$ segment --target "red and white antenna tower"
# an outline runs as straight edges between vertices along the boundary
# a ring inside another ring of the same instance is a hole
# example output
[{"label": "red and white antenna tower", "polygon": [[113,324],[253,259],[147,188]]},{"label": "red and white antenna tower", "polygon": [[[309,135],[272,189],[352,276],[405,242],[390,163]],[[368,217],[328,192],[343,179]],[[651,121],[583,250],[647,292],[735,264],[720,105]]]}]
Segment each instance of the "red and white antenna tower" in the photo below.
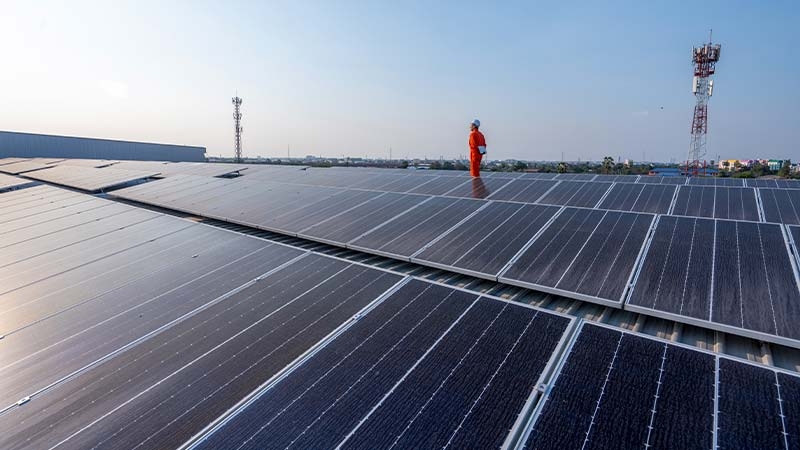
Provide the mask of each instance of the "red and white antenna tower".
[{"label": "red and white antenna tower", "polygon": [[708,126],[708,102],[713,93],[713,81],[711,77],[715,72],[715,64],[719,61],[721,46],[717,44],[712,44],[710,34],[708,43],[692,49],[692,59],[694,67],[694,75],[692,89],[696,101],[691,129],[691,142],[689,150],[686,170],[687,175],[694,176],[705,173],[706,138]]},{"label": "red and white antenna tower", "polygon": [[242,163],[242,145],[241,136],[243,129],[241,126],[241,121],[242,115],[240,109],[242,103],[242,99],[237,96],[232,98],[232,103],[234,106],[234,111],[233,115],[235,127],[235,162]]}]

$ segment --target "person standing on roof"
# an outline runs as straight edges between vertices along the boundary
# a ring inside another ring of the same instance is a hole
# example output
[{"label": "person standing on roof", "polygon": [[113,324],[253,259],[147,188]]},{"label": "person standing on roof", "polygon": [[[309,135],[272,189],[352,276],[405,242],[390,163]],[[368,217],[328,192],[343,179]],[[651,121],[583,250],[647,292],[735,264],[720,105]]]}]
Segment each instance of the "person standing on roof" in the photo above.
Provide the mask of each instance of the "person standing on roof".
[{"label": "person standing on roof", "polygon": [[480,122],[477,118],[470,123],[469,147],[470,149],[470,173],[472,177],[480,177],[480,166],[483,156],[486,152],[486,143],[484,135],[479,130]]}]

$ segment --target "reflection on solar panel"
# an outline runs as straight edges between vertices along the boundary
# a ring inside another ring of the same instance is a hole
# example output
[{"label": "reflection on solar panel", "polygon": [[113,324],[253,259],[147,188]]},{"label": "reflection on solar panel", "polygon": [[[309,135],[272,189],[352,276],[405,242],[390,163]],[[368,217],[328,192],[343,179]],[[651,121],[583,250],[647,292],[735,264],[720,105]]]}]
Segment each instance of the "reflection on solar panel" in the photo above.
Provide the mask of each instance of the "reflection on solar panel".
[{"label": "reflection on solar panel", "polygon": [[612,188],[599,206],[600,208],[616,210],[665,214],[669,211],[677,186],[648,184],[616,183]]},{"label": "reflection on solar panel", "polygon": [[800,319],[800,294],[794,261],[790,257],[783,231],[779,225],[771,224],[661,216],[633,288],[632,294],[626,305],[627,309],[753,337],[794,346],[800,345],[800,329],[795,325]]},{"label": "reflection on solar panel", "polygon": [[474,178],[463,184],[444,194],[450,196],[472,198],[481,199],[486,198],[496,192],[502,192],[505,186],[511,183],[511,179],[494,177],[496,178]]},{"label": "reflection on solar panel", "polygon": [[30,178],[80,189],[90,192],[94,192],[154,176],[158,173],[110,168],[97,168],[63,165],[65,166],[57,166],[47,170],[30,172],[25,175]]},{"label": "reflection on solar panel", "polygon": [[740,220],[759,221],[759,214],[754,189],[749,188],[716,187],[694,186],[680,186],[672,214],[697,217],[705,217]]},{"label": "reflection on solar panel", "polygon": [[500,280],[507,283],[557,293],[571,297],[621,307],[634,266],[654,219],[653,215],[573,208],[566,208],[520,256],[511,262],[507,270],[500,275]]},{"label": "reflection on solar panel", "polygon": [[570,448],[662,448],[666,449],[711,448],[757,448],[786,449],[797,448],[800,438],[796,425],[800,420],[800,377],[756,366],[748,362],[726,358],[662,341],[588,323],[583,326],[552,386],[534,414],[524,439],[526,449],[558,450]]},{"label": "reflection on solar panel", "polygon": [[800,191],[795,190],[760,188],[759,191],[765,221],[770,222],[800,225]]},{"label": "reflection on solar panel", "polygon": [[547,369],[569,323],[568,319],[529,308],[418,281],[411,281],[281,379],[268,386],[199,440],[194,448],[211,449],[227,448],[268,449],[295,446],[299,448],[480,448],[499,448],[506,442]]}]

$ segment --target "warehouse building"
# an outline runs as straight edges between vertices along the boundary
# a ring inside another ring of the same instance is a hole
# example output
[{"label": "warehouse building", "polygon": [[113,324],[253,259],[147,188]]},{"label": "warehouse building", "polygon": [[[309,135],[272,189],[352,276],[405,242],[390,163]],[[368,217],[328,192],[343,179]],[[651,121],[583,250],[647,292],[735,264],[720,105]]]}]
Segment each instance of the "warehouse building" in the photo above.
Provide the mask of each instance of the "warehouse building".
[{"label": "warehouse building", "polygon": [[11,157],[35,157],[125,160],[169,161],[184,162],[205,162],[206,147],[122,141],[103,139],[37,134],[17,132],[0,131],[0,158]]}]

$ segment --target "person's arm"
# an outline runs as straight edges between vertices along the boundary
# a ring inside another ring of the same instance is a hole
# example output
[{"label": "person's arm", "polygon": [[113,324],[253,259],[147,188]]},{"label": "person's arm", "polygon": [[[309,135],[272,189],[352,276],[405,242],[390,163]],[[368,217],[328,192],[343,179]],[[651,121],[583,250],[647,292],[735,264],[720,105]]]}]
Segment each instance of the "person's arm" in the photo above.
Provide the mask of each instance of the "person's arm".
[{"label": "person's arm", "polygon": [[476,137],[475,133],[470,133],[469,138],[469,146],[470,150],[472,150],[477,151],[478,147],[476,140]]}]

